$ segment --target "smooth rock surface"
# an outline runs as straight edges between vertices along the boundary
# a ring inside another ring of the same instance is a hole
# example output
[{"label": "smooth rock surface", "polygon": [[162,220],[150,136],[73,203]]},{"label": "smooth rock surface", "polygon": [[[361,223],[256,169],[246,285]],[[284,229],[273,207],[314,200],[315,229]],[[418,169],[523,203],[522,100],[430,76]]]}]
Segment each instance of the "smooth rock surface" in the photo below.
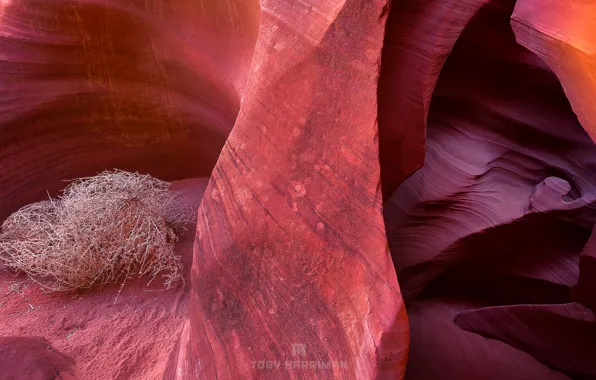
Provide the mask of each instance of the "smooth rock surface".
[{"label": "smooth rock surface", "polygon": [[596,227],[593,230],[590,238],[585,245],[579,259],[579,277],[577,283],[573,289],[572,295],[575,301],[595,311],[596,309]]},{"label": "smooth rock surface", "polygon": [[596,377],[596,365],[593,360],[596,349],[596,318],[592,312],[578,304],[571,303],[558,305],[523,305],[505,306],[484,308],[460,313],[455,317],[455,324],[467,331],[475,332],[487,337],[499,340],[532,355],[538,360],[552,368],[568,372],[573,378],[588,379]]},{"label": "smooth rock surface", "polygon": [[[458,378],[473,372],[480,379],[502,374],[501,378],[549,378],[546,374],[531,374],[534,359],[573,378],[594,378],[596,348],[593,343],[594,277],[592,229],[596,220],[596,146],[594,142],[594,56],[596,4],[576,0],[564,5],[553,1],[495,0],[474,9],[475,2],[460,2],[473,13],[461,33],[457,28],[462,25],[461,14],[452,10],[428,14],[427,8],[413,4],[429,4],[433,2],[416,2],[391,8],[389,19],[402,19],[402,29],[417,39],[403,38],[392,52],[397,63],[386,101],[399,101],[384,125],[382,121],[383,108],[379,108],[381,145],[391,144],[381,170],[394,165],[390,180],[408,175],[401,166],[399,140],[411,148],[425,125],[422,116],[428,108],[425,165],[398,187],[384,207],[388,238],[412,326],[411,357],[406,378]],[[523,364],[508,354],[495,352],[496,364],[483,363],[482,345],[493,343],[457,330],[457,326],[490,339],[498,340],[533,357]],[[426,47],[439,40],[437,52],[447,52],[453,39],[457,41],[439,73],[444,55],[433,56]],[[383,128],[395,128],[397,142],[383,141]],[[429,26],[425,21],[437,17],[448,25]],[[447,316],[459,309],[456,327]],[[505,374],[509,365],[517,366],[515,373]],[[392,191],[393,184],[384,182],[384,190]],[[417,81],[425,85],[404,86]],[[427,64],[435,56],[435,67]]]},{"label": "smooth rock surface", "polygon": [[251,64],[259,23],[259,5],[257,0],[179,1],[161,0],[101,0],[16,0],[2,2],[0,16],[0,189],[0,221],[24,205],[47,197],[46,189],[53,196],[64,187],[64,180],[93,175],[102,170],[115,168],[146,173],[167,180],[209,176],[237,114]]},{"label": "smooth rock surface", "polygon": [[596,5],[593,1],[572,0],[563,4],[554,0],[518,0],[513,14],[511,23],[518,42],[542,58],[557,75],[573,108],[580,122],[592,138],[596,140],[596,78]]},{"label": "smooth rock surface", "polygon": [[497,380],[504,379],[527,380],[563,380],[569,378],[563,374],[549,368],[526,353],[497,340],[486,339],[482,336],[463,330],[452,322],[459,312],[480,306],[474,302],[449,298],[439,299],[431,298],[417,301],[408,306],[408,313],[411,323],[411,343],[406,378],[410,380],[449,379],[474,379]]},{"label": "smooth rock surface", "polygon": [[416,170],[420,169],[424,163],[427,120],[432,95],[441,70],[449,54],[464,28],[470,20],[488,0],[420,0],[418,1],[393,1],[389,11],[383,48],[381,76],[378,84],[379,112],[380,157],[384,199],[388,200],[399,184]]},{"label": "smooth rock surface", "polygon": [[[412,347],[406,378],[421,379],[462,377],[532,379],[594,378],[595,255],[593,229],[596,219],[596,3],[578,0],[425,0],[399,1],[371,0],[6,0],[0,2],[0,221],[23,205],[60,192],[65,180],[113,168],[146,172],[167,180],[211,176],[210,180],[188,180],[174,184],[196,208],[202,200],[194,243],[194,253],[186,257],[189,291],[177,290],[167,301],[133,288],[122,296],[130,302],[103,313],[117,288],[75,304],[25,290],[24,294],[61,318],[60,326],[46,324],[46,316],[11,292],[6,309],[22,314],[13,326],[4,325],[2,335],[22,335],[26,329],[58,341],[58,348],[73,356],[88,378],[243,379],[403,379],[409,347],[409,326],[401,291],[411,311]],[[46,375],[47,357],[34,350],[33,368],[16,370],[34,379],[30,369]],[[113,357],[98,342],[115,349]]]},{"label": "smooth rock surface", "polygon": [[[596,146],[581,126],[570,107],[556,77],[537,56],[517,44],[509,23],[514,1],[501,1],[486,5],[472,20],[458,41],[443,70],[434,94],[427,136],[426,165],[401,185],[384,208],[391,250],[404,293],[415,297],[438,275],[467,257],[463,253],[482,255],[482,244],[475,250],[462,247],[463,239],[472,235],[489,233],[491,228],[512,223],[533,214],[560,212],[559,217],[572,222],[580,228],[591,227],[595,220],[592,205],[596,198]],[[511,250],[517,250],[516,241],[511,239]],[[532,234],[540,234],[538,228]]]}]

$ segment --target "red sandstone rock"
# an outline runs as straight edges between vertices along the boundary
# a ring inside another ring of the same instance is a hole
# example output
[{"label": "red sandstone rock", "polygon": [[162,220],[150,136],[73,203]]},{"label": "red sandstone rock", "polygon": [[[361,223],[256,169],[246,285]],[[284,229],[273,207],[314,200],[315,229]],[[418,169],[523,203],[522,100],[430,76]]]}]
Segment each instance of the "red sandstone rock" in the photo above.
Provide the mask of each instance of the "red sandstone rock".
[{"label": "red sandstone rock", "polygon": [[[132,288],[127,305],[108,315],[118,317],[109,340],[118,359],[108,373],[97,369],[109,361],[90,336],[78,342],[58,343],[76,358],[95,361],[83,368],[85,377],[155,378],[161,375],[167,352],[181,328],[183,332],[169,359],[164,378],[402,378],[408,347],[408,323],[392,263],[398,268],[401,287],[411,298],[413,338],[409,377],[413,379],[475,377],[565,378],[536,360],[576,376],[594,376],[594,318],[591,311],[571,301],[594,308],[593,239],[581,250],[595,221],[596,181],[595,114],[596,10],[591,2],[572,0],[562,5],[551,0],[395,1],[390,9],[384,0],[306,1],[262,0],[263,18],[256,0],[182,1],[12,0],[0,2],[0,220],[19,207],[61,189],[63,180],[115,167],[151,173],[167,180],[210,174],[223,147],[199,214],[198,233],[192,265],[190,309],[185,325],[178,323],[184,310],[160,315],[161,303]],[[95,316],[87,331],[102,335],[107,323],[99,309],[113,294],[108,291],[72,311],[72,318]],[[55,334],[37,315],[21,319],[16,328]],[[180,183],[190,202],[198,205],[206,185],[192,181]],[[394,263],[388,256],[380,193],[380,175],[385,199],[384,212]],[[35,371],[47,369],[48,357],[33,349]],[[50,298],[37,297],[58,315],[69,316]],[[168,317],[156,334],[149,323]],[[178,291],[174,304],[186,305],[186,297]],[[2,333],[21,334],[6,324]],[[147,365],[139,358],[145,355],[154,359]],[[27,378],[26,369],[12,368]]]},{"label": "red sandstone rock", "polygon": [[[501,1],[485,6],[470,23],[459,39],[441,74],[429,118],[426,165],[403,184],[384,207],[391,249],[404,293],[414,296],[420,293],[436,276],[475,255],[479,264],[492,238],[478,239],[484,243],[465,248],[466,238],[479,234],[488,235],[492,228],[535,214],[556,211],[561,212],[560,217],[574,222],[579,229],[594,224],[594,214],[589,206],[596,198],[596,146],[579,124],[568,104],[556,78],[536,56],[517,44],[509,24],[514,1]],[[531,254],[528,250],[520,252],[523,242],[510,236],[509,256]],[[539,238],[540,229],[534,229],[528,239]],[[554,231],[562,241],[567,238],[559,231]]]},{"label": "red sandstone rock", "polygon": [[379,105],[379,114],[380,156],[384,198],[389,199],[399,184],[416,170],[422,167],[424,162],[426,127],[431,97],[443,65],[460,34],[469,21],[488,0],[461,1],[457,0],[420,0],[418,1],[393,1],[389,12],[383,49],[381,78],[378,85]]},{"label": "red sandstone rock", "polygon": [[[343,2],[300,2],[272,0],[262,2],[261,27],[254,62],[237,123],[224,146],[199,210],[188,323],[180,339],[179,348],[172,355],[166,378],[236,379],[243,378],[360,379],[403,377],[408,344],[408,323],[387,245],[381,210],[381,196],[378,158],[376,89],[383,34],[384,1],[350,0]],[[278,362],[271,368],[258,366],[260,361]]]},{"label": "red sandstone rock", "polygon": [[[486,364],[483,368],[475,367],[467,357],[482,341],[453,330],[447,310],[461,309],[456,323],[461,328],[506,343],[575,378],[593,378],[595,368],[590,359],[596,355],[593,332],[596,325],[591,311],[577,304],[569,304],[574,300],[593,306],[593,269],[591,265],[591,242],[580,253],[596,220],[593,205],[596,199],[596,147],[589,134],[594,137],[591,105],[595,92],[592,79],[594,56],[586,53],[596,37],[593,28],[596,8],[588,3],[573,2],[559,15],[552,1],[494,1],[480,9],[460,36],[442,70],[434,92],[428,119],[426,166],[404,182],[384,206],[389,240],[401,287],[408,303],[412,332],[412,354],[410,378],[434,378],[440,367],[445,378],[458,378],[463,367],[478,374],[474,377],[487,378],[503,370],[503,366]],[[446,336],[432,337],[436,324],[444,324]],[[530,375],[519,371],[514,377],[544,378],[545,374]],[[465,297],[475,302],[455,304],[452,297]],[[431,365],[423,366],[425,355],[436,357]],[[426,300],[432,295],[443,310]],[[532,366],[528,363],[522,366],[527,371]],[[424,331],[413,329],[424,324]],[[561,305],[546,305],[542,303],[565,303]],[[514,20],[509,21],[515,5]],[[492,307],[473,310],[483,305]],[[450,366],[451,360],[461,364]]]},{"label": "red sandstone rock", "polygon": [[[457,254],[458,259],[445,273],[434,280],[429,290],[444,295],[454,294],[471,299],[492,304],[547,303],[564,303],[571,302],[570,291],[578,281],[579,271],[578,264],[583,245],[589,236],[589,232],[571,223],[563,221],[555,215],[531,214],[512,223],[489,229],[481,233],[477,233],[460,240],[451,254]],[[421,272],[407,271],[400,275],[401,282],[405,285],[421,276]]]},{"label": "red sandstone rock", "polygon": [[[115,379],[138,380],[156,380],[162,378],[169,355],[179,336],[187,317],[194,236],[192,228],[191,234],[177,244],[176,250],[181,256],[184,266],[185,285],[165,291],[159,282],[153,282],[148,288],[146,279],[129,281],[123,289],[117,284],[99,289],[92,289],[73,294],[59,292],[45,293],[24,275],[18,277],[0,270],[0,336],[17,336],[25,340],[30,339],[23,337],[38,336],[45,338],[53,348],[76,361],[76,380],[111,380]],[[41,371],[47,367],[46,355],[39,356],[35,350],[25,359],[16,362],[5,360],[0,346],[0,380],[8,380],[2,375],[11,374],[10,380],[31,380],[31,370]],[[188,205],[197,209],[208,179],[188,179],[172,183],[171,189],[181,192]],[[19,356],[23,356],[23,347],[17,345]]]},{"label": "red sandstone rock", "polygon": [[235,121],[251,62],[259,24],[258,0],[181,1],[109,0],[11,0],[2,2],[0,19],[0,221],[25,204],[47,197],[46,189],[53,195],[64,186],[64,180],[95,174],[101,170],[115,168],[148,173],[167,180],[209,176],[227,136]]},{"label": "red sandstone rock", "polygon": [[513,14],[511,23],[518,42],[539,56],[548,64],[558,77],[580,122],[593,139],[596,140],[596,76],[596,5],[590,1],[573,0],[565,3],[561,3],[554,0],[518,0]]},{"label": "red sandstone rock", "polygon": [[593,311],[596,310],[596,232],[596,227],[595,227],[590,238],[587,242],[581,254],[579,264],[579,277],[572,294],[575,300],[583,305],[592,309]]}]

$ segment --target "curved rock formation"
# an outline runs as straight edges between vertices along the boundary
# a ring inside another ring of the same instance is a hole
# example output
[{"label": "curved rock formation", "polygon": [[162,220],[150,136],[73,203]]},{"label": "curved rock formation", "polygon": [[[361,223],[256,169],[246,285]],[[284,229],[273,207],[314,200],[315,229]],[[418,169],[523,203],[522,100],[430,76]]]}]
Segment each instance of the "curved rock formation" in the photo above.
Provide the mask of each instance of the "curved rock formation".
[{"label": "curved rock formation", "polygon": [[258,30],[260,9],[257,0],[173,1],[11,0],[3,2],[0,14],[0,184],[0,221],[23,205],[47,196],[46,190],[53,194],[64,187],[63,180],[90,175],[107,168],[146,172],[167,180],[208,176],[234,123],[247,78]]},{"label": "curved rock formation", "polygon": [[459,40],[442,73],[433,100],[433,106],[429,117],[426,165],[403,184],[395,193],[385,209],[392,252],[405,293],[418,294],[435,277],[462,257],[463,248],[459,243],[464,238],[536,213],[560,211],[562,217],[586,225],[594,224],[589,211],[596,197],[596,147],[577,121],[569,106],[556,78],[535,55],[516,44],[509,22],[513,2],[490,3],[477,14]]},{"label": "curved rock formation", "polygon": [[426,126],[432,94],[444,63],[465,26],[483,5],[487,4],[490,0],[461,1],[457,0],[420,0],[418,1],[396,1],[392,3],[387,21],[383,51],[381,76],[378,87],[379,111],[380,157],[384,199],[388,200],[404,179],[423,166],[425,149]]},{"label": "curved rock formation", "polygon": [[518,42],[539,56],[545,61],[558,77],[580,122],[593,139],[596,140],[596,81],[596,7],[592,2],[576,0],[568,2],[564,6],[553,0],[518,0],[512,16],[512,26]]},{"label": "curved rock formation", "polygon": [[479,335],[466,331],[453,323],[454,317],[460,312],[480,306],[473,301],[448,298],[432,298],[421,300],[407,307],[411,326],[411,342],[406,379],[472,379],[495,380],[505,379],[528,380],[567,380],[568,377],[557,371],[550,369],[526,353],[499,341],[487,339]]},{"label": "curved rock formation", "polygon": [[596,225],[593,230],[590,238],[584,247],[579,259],[579,277],[572,293],[573,299],[577,302],[595,311],[596,311],[596,294],[593,289],[596,289]]},{"label": "curved rock formation", "polygon": [[[199,209],[189,319],[176,350],[172,354],[165,378],[236,379],[240,378],[329,379],[402,378],[407,356],[408,334],[407,319],[387,246],[382,216],[379,167],[377,162],[376,87],[383,32],[383,1],[355,0],[323,2],[264,1],[261,28],[252,71],[237,122],[223,149]],[[365,33],[367,38],[358,38],[358,33]]]},{"label": "curved rock formation", "polygon": [[455,324],[467,331],[472,331],[491,338],[499,340],[530,354],[538,360],[553,368],[561,370],[578,379],[588,379],[596,377],[596,366],[593,360],[596,349],[596,319],[593,313],[580,305],[572,303],[559,305],[516,305],[485,308],[461,313],[455,318]]},{"label": "curved rock formation", "polygon": [[[425,329],[432,330],[426,310],[436,308],[435,322],[454,328],[452,319],[458,309],[456,323],[459,327],[508,344],[533,356],[536,360],[576,378],[592,378],[596,367],[588,359],[596,355],[596,349],[591,342],[594,319],[591,311],[571,302],[578,301],[590,307],[593,300],[591,242],[583,249],[595,222],[594,205],[596,198],[596,146],[594,142],[593,98],[596,94],[594,85],[594,21],[596,7],[588,2],[572,2],[564,7],[551,1],[493,0],[479,9],[459,37],[441,72],[432,98],[427,127],[427,150],[425,166],[402,184],[386,204],[384,210],[390,246],[408,309],[420,311],[410,314],[412,327],[426,322]],[[454,352],[445,351],[438,364],[451,360],[465,364],[478,345],[478,340],[457,332],[453,337],[461,349]],[[422,355],[423,349],[414,340],[424,340],[430,356],[440,342],[413,332],[414,358]],[[522,378],[529,375],[486,364],[482,378],[505,371],[508,377]],[[431,368],[425,368],[414,360],[408,378],[430,379]],[[427,81],[428,91],[433,87],[429,71],[411,70],[411,82]],[[457,11],[439,15],[448,19],[449,27],[462,23]],[[393,60],[407,60],[411,52],[402,49]],[[429,18],[423,9],[409,19]],[[406,91],[400,90],[405,100],[418,99]],[[455,32],[445,31],[444,40],[451,41]],[[411,24],[421,32],[429,28],[425,25]],[[454,297],[468,299],[465,303],[451,301]],[[444,29],[434,28],[440,36]],[[423,62],[424,54],[415,58]]]}]

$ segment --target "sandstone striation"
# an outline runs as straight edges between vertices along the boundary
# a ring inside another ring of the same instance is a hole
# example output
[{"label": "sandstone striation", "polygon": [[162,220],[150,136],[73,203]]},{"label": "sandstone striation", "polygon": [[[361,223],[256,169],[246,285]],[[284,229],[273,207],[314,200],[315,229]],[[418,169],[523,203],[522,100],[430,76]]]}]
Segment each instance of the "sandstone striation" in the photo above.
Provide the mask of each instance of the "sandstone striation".
[{"label": "sandstone striation", "polygon": [[215,167],[198,213],[197,236],[193,266],[189,318],[164,378],[238,379],[259,377],[317,379],[403,378],[408,344],[407,318],[389,253],[383,224],[378,156],[376,88],[383,33],[384,1],[302,2],[270,0],[262,2],[261,26],[251,73],[238,119]]}]

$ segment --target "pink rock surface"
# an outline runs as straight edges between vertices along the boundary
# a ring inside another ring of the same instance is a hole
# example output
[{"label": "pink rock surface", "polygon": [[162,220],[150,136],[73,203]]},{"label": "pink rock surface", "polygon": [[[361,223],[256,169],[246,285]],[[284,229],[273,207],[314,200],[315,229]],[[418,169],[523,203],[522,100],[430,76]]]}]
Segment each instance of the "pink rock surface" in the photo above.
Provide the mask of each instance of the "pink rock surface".
[{"label": "pink rock surface", "polygon": [[[456,325],[464,329],[505,343],[574,378],[593,378],[596,369],[590,358],[596,357],[596,348],[593,344],[594,319],[591,311],[573,300],[593,307],[592,240],[588,241],[595,220],[594,205],[596,194],[596,147],[594,141],[592,113],[594,57],[590,50],[596,36],[592,31],[596,8],[591,2],[572,2],[564,9],[553,1],[493,1],[483,6],[467,24],[446,61],[434,90],[428,118],[425,166],[405,181],[395,192],[384,208],[390,246],[408,309],[412,328],[412,338],[409,378],[435,378],[441,368],[444,378],[460,378],[463,370],[476,371],[478,378],[488,378],[505,370],[500,364],[480,366],[482,357],[469,358],[483,340],[454,331],[446,310],[460,310]],[[545,374],[528,374],[519,369],[514,375],[503,375],[499,378],[546,378]],[[398,89],[406,100],[419,99],[406,90]],[[509,364],[518,363],[515,358],[495,355]],[[423,366],[424,357],[436,357],[429,366]],[[414,326],[424,325],[425,331],[416,333]],[[440,337],[430,336],[443,325]],[[464,303],[453,301],[454,297],[468,299]],[[422,54],[415,58],[422,62],[427,56]],[[529,371],[530,363],[518,367]],[[456,15],[451,26],[460,24]],[[421,10],[416,16],[427,17]]]},{"label": "pink rock surface", "polygon": [[259,24],[259,5],[257,0],[180,1],[56,0],[12,0],[2,2],[0,16],[0,175],[0,221],[23,205],[47,197],[46,189],[54,196],[64,185],[64,180],[91,175],[107,168],[146,172],[167,180],[197,177],[208,177],[237,115],[251,62]]},{"label": "pink rock surface", "polygon": [[593,230],[590,238],[585,245],[579,259],[579,277],[577,283],[573,289],[573,298],[579,303],[593,310],[596,310],[596,234],[596,226]]},{"label": "pink rock surface", "polygon": [[573,108],[580,122],[592,138],[596,140],[596,108],[593,106],[596,102],[596,5],[589,1],[574,0],[567,3],[563,6],[555,0],[518,0],[512,16],[512,26],[518,42],[542,58],[557,75]]},{"label": "pink rock surface", "polygon": [[[593,225],[594,215],[589,206],[596,198],[596,146],[577,121],[556,78],[535,55],[517,44],[509,24],[514,2],[504,1],[486,6],[472,20],[458,41],[443,70],[436,89],[429,118],[426,165],[401,185],[384,208],[391,249],[404,293],[418,295],[431,280],[469,255],[482,255],[485,245],[477,245],[475,250],[462,247],[463,239],[535,214],[558,211],[564,219],[571,220],[581,228]],[[511,254],[524,242],[511,238]],[[540,229],[534,229],[531,234],[540,234]]]},{"label": "pink rock surface", "polygon": [[384,199],[389,199],[399,184],[416,170],[424,165],[426,126],[432,94],[444,63],[463,29],[478,10],[490,0],[461,1],[457,0],[420,0],[418,1],[392,1],[387,24],[383,49],[381,77],[378,85],[379,113],[380,157]]},{"label": "pink rock surface", "polygon": [[[146,287],[146,281],[130,282],[119,295],[120,285],[78,294],[46,294],[24,276],[15,278],[12,274],[3,273],[0,277],[1,290],[0,301],[0,336],[19,336],[23,337],[40,336],[48,340],[53,347],[72,358],[78,373],[77,379],[95,379],[100,380],[123,379],[145,380],[162,378],[168,356],[181,332],[188,308],[188,288],[181,287],[166,291],[160,286]],[[29,380],[28,373],[3,361],[0,368],[0,380]],[[179,252],[184,253],[189,257],[192,253],[192,239],[179,247]],[[19,291],[8,292],[10,281],[20,281]],[[3,378],[2,374],[10,368],[14,369],[14,377]]]},{"label": "pink rock surface", "polygon": [[[443,294],[455,291],[472,299],[499,304],[571,302],[570,292],[577,282],[580,273],[578,265],[584,242],[589,238],[589,232],[553,216],[534,214],[514,222],[487,230],[462,239],[458,243],[457,255],[458,259],[455,265],[431,283],[432,290]],[[404,283],[418,278],[414,274],[410,276],[403,276]]]},{"label": "pink rock surface", "polygon": [[[199,209],[188,322],[164,378],[236,379],[248,378],[328,379],[403,378],[409,336],[407,319],[387,245],[382,216],[376,117],[376,88],[383,33],[384,1],[350,0],[343,2],[297,2],[272,0],[262,2],[262,22],[253,65],[238,120],[223,149]],[[279,367],[259,367],[259,361],[279,362]],[[295,347],[303,347],[302,356]]]}]

